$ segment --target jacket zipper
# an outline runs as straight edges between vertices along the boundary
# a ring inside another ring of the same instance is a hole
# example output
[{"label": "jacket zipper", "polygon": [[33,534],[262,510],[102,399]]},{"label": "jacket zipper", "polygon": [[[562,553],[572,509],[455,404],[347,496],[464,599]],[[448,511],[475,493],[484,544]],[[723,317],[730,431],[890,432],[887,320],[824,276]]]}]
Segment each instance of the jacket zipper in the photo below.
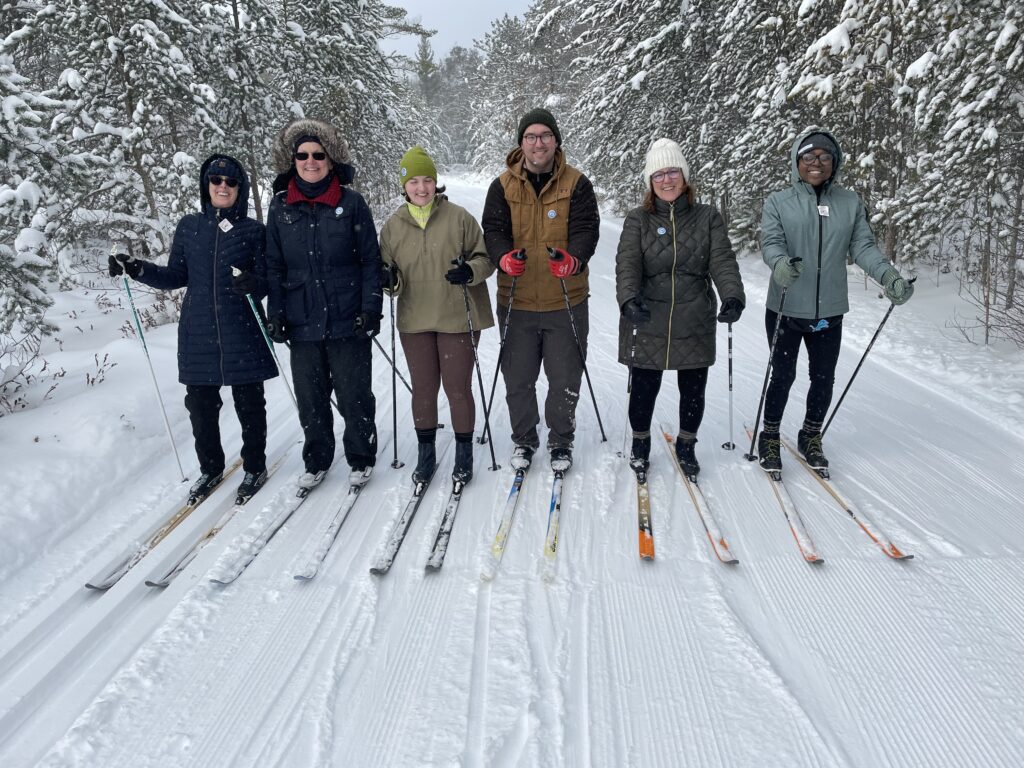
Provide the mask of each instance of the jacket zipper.
[{"label": "jacket zipper", "polygon": [[219,311],[217,289],[218,256],[219,246],[220,222],[221,210],[217,209],[215,217],[215,245],[213,255],[213,302],[218,345],[219,363],[222,385],[226,384],[226,379],[224,369],[224,355],[219,318]]},{"label": "jacket zipper", "polygon": [[821,271],[821,262],[823,242],[823,218],[820,211],[821,200],[820,196],[816,195],[816,207],[818,214],[818,238],[817,261],[815,308],[815,319],[820,318],[820,293]]},{"label": "jacket zipper", "polygon": [[665,364],[665,369],[669,369],[669,361],[671,349],[672,333],[672,324],[674,312],[676,279],[677,247],[676,229],[674,211],[674,202],[669,204],[670,208],[670,219],[672,231],[673,245],[673,258],[671,278],[671,298],[667,332]]}]

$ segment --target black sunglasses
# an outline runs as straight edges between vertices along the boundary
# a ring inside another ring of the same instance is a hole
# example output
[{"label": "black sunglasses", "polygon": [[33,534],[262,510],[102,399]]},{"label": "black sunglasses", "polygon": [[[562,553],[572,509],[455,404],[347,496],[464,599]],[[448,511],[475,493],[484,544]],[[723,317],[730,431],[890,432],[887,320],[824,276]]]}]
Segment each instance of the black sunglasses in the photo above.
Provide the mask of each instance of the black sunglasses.
[{"label": "black sunglasses", "polygon": [[225,183],[229,188],[234,188],[238,186],[239,182],[237,179],[230,177],[211,175],[209,178],[209,183],[214,186],[218,186]]},{"label": "black sunglasses", "polygon": [[307,160],[312,154],[312,158],[317,161],[324,161],[327,157],[327,152],[319,151],[310,153],[306,152],[296,152],[294,156],[296,160],[303,161]]}]

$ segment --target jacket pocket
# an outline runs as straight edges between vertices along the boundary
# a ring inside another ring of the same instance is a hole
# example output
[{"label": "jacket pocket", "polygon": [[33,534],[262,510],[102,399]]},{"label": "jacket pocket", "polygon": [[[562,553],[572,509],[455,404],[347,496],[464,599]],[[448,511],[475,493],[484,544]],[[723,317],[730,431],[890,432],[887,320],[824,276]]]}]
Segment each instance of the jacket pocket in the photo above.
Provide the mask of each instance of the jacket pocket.
[{"label": "jacket pocket", "polygon": [[290,280],[282,281],[281,285],[284,292],[284,310],[287,321],[291,325],[305,325],[309,320],[309,311],[310,303],[308,274],[304,273],[289,273]]}]

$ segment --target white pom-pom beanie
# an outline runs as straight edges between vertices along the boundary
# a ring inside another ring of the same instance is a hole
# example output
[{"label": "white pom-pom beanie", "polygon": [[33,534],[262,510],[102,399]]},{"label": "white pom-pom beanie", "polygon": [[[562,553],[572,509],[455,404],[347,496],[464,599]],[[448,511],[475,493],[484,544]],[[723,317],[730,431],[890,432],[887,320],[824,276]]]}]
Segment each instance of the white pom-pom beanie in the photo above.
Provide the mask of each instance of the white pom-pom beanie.
[{"label": "white pom-pom beanie", "polygon": [[686,160],[679,145],[675,142],[669,139],[662,138],[655,141],[646,154],[643,175],[645,185],[650,183],[650,177],[659,170],[667,168],[681,168],[685,181],[689,184],[690,176],[690,171]]}]

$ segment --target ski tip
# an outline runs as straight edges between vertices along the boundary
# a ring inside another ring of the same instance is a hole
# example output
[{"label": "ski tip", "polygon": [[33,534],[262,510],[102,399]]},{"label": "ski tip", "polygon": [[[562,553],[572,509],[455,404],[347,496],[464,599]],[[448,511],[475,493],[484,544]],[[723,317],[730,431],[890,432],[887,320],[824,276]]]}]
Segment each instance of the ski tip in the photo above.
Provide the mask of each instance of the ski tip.
[{"label": "ski tip", "polygon": [[98,591],[106,591],[109,587],[109,585],[98,584],[94,584],[88,581],[84,586],[88,589]]},{"label": "ski tip", "polygon": [[825,562],[824,558],[816,554],[804,556],[807,562],[813,565],[823,565]]},{"label": "ski tip", "polygon": [[166,581],[157,581],[147,580],[143,583],[147,586],[155,588],[163,588],[169,585],[170,582]]}]

